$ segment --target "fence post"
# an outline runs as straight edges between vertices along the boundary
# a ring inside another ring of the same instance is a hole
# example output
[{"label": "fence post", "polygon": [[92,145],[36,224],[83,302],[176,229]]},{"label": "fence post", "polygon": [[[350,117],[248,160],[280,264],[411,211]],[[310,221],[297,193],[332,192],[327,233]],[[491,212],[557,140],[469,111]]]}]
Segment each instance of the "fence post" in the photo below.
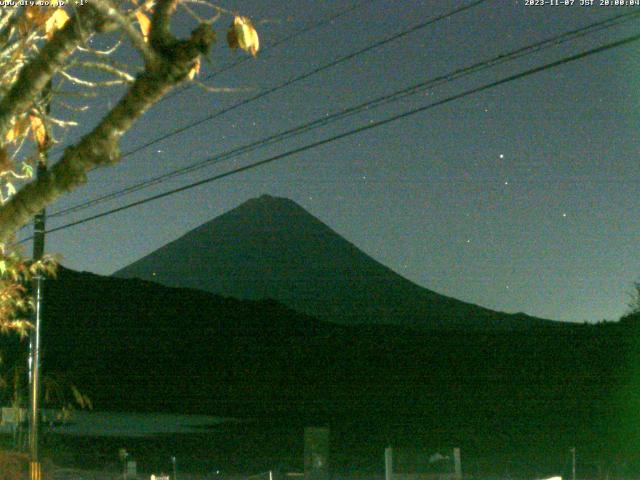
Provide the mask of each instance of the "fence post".
[{"label": "fence post", "polygon": [[385,450],[385,480],[393,480],[393,451],[392,447],[387,447]]},{"label": "fence post", "polygon": [[455,480],[461,480],[462,478],[461,459],[461,455],[460,448],[457,447],[453,449],[454,465]]}]

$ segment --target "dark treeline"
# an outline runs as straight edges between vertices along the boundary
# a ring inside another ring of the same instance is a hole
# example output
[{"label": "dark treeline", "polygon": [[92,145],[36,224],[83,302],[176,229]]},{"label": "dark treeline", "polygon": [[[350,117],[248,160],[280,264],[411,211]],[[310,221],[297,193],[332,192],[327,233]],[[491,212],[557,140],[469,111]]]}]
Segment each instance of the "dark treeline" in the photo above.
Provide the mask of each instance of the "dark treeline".
[{"label": "dark treeline", "polygon": [[[640,315],[629,315],[620,321],[594,325],[562,324],[510,331],[414,330],[380,326],[340,326],[301,315],[273,301],[241,301],[194,290],[165,288],[152,283],[82,274],[62,269],[58,280],[47,281],[43,339],[45,372],[63,372],[90,395],[97,410],[152,411],[236,416],[255,419],[277,431],[299,431],[306,424],[330,425],[335,466],[362,468],[377,463],[386,444],[434,449],[460,445],[472,468],[500,470],[486,473],[503,474],[507,464],[515,459],[553,469],[566,468],[566,453],[573,445],[579,449],[583,467],[590,464],[591,474],[640,472],[637,446],[640,439]],[[292,450],[268,446],[265,440],[263,448],[283,453]],[[485,465],[483,458],[501,459]]]}]

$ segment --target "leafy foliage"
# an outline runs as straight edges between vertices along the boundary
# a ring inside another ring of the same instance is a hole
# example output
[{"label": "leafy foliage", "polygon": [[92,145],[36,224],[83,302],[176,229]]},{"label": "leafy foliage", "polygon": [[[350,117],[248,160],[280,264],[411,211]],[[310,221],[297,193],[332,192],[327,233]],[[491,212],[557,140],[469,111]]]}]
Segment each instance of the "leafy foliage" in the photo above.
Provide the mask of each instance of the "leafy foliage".
[{"label": "leafy foliage", "polygon": [[38,261],[26,261],[16,250],[7,251],[6,246],[0,257],[0,330],[4,333],[10,330],[16,331],[21,335],[26,335],[30,324],[29,315],[33,307],[33,301],[27,286],[36,275],[54,276],[56,269],[56,262],[52,256],[46,256]]},{"label": "leafy foliage", "polygon": [[[201,57],[207,54],[216,37],[211,25],[222,15],[233,16],[230,46],[244,50],[255,56],[259,48],[258,36],[250,20],[208,3],[177,0],[131,0],[120,2],[109,0],[93,0],[86,6],[71,7],[55,0],[47,4],[3,8],[0,12],[0,332],[15,331],[25,336],[30,326],[28,318],[33,307],[28,286],[37,275],[54,275],[56,268],[55,258],[48,256],[31,263],[15,246],[16,232],[39,211],[58,197],[84,183],[88,170],[119,161],[119,140],[140,116],[172,88],[184,81],[194,81],[201,67]],[[33,178],[37,163],[45,163],[47,154],[70,129],[80,124],[80,115],[92,107],[92,99],[114,90],[122,90],[122,98],[92,130],[64,152],[60,160],[40,178]],[[170,19],[176,12],[199,24],[188,39],[177,39],[170,33]],[[117,53],[126,45],[125,38],[140,55],[141,60],[137,65],[121,63]],[[80,395],[76,403],[87,403]]]}]

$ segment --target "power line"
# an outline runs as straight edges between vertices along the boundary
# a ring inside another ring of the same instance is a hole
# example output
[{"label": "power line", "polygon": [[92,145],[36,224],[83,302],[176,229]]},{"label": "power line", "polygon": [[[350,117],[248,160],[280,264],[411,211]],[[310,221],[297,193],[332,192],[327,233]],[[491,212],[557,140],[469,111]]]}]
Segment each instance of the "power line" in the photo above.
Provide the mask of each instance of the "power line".
[{"label": "power line", "polygon": [[[510,82],[605,51],[635,42],[640,40],[640,35],[634,35],[615,42],[610,43],[537,67],[529,69],[517,74],[511,75],[497,81],[477,87],[430,104],[420,107],[329,137],[241,167],[177,188],[119,207],[76,221],[49,230],[45,233],[53,233],[144,204],[184,191],[234,175],[302,152],[388,124],[431,109],[462,98],[485,91]],[[33,237],[29,237],[17,243],[24,243]]]},{"label": "power line", "polygon": [[[371,4],[374,0],[364,0],[342,10],[308,26],[298,30],[270,44],[267,49],[274,48],[290,41],[297,37],[310,32],[327,24],[367,4]],[[241,59],[225,67],[219,69],[204,77],[203,80],[208,80],[215,77],[244,63],[253,59],[250,57],[246,56]],[[184,88],[179,90],[175,90],[166,95],[156,103],[160,103],[193,88],[195,84],[191,83]],[[264,48],[260,50],[264,53]]]},{"label": "power line", "polygon": [[[373,2],[373,0],[363,0],[337,12],[312,24],[302,28],[262,48],[262,52],[266,51],[288,42],[299,36],[303,35],[323,26],[365,5]],[[245,55],[243,58],[224,67],[220,68],[204,77],[203,80],[209,80],[242,64],[253,59]],[[181,89],[173,90],[158,101],[156,105],[161,103],[177,95],[179,95],[193,88],[197,84],[191,83]],[[64,147],[61,146],[54,149],[54,153],[61,151]],[[123,155],[123,157],[132,153],[130,152]]]},{"label": "power line", "polygon": [[130,186],[75,205],[51,214],[50,216],[64,216],[90,207],[163,182],[171,178],[189,173],[214,163],[220,162],[306,132],[369,109],[377,107],[421,92],[428,88],[432,88],[518,58],[535,53],[547,48],[559,45],[563,43],[622,23],[640,15],[640,12],[632,12],[609,18],[569,32],[564,33],[492,58],[419,83],[335,113],[329,116],[323,116],[313,121],[243,146],[235,148],[210,158],[164,174],[142,181]]},{"label": "power line", "polygon": [[[204,118],[178,128],[159,137],[157,137],[137,147],[122,154],[121,159],[128,157],[159,142],[188,130],[243,106],[312,76],[365,53],[380,47],[435,23],[463,12],[481,4],[489,0],[477,0],[469,4],[449,11],[443,14],[430,18],[427,20],[349,54],[340,57],[322,66],[316,68],[306,73],[302,74],[261,92],[256,95],[243,100]],[[51,216],[59,216],[70,212],[71,210],[75,210],[75,206],[52,214]]]},{"label": "power line", "polygon": [[121,158],[127,157],[147,148],[152,145],[206,122],[253,102],[273,93],[354,58],[375,49],[406,36],[435,23],[463,12],[484,3],[489,0],[477,0],[467,5],[452,10],[448,12],[431,18],[427,20],[349,54],[340,57],[326,64],[316,68],[308,72],[292,78],[239,102],[197,121],[176,129],[124,153]]}]

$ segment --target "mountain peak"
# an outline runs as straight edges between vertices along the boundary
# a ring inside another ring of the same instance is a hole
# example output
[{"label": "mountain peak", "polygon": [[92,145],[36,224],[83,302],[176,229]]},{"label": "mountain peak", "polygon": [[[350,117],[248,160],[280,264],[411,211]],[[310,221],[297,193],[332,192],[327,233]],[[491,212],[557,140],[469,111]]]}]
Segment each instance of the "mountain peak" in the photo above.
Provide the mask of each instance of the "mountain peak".
[{"label": "mountain peak", "polygon": [[241,213],[244,209],[251,208],[256,208],[272,210],[281,210],[291,209],[299,211],[304,211],[304,213],[309,214],[304,208],[294,201],[285,197],[278,197],[267,194],[263,194],[258,197],[251,198],[230,211],[228,213],[240,211]]},{"label": "mountain peak", "polygon": [[528,317],[503,314],[441,295],[412,283],[370,257],[291,199],[262,195],[246,202],[197,228],[114,274],[119,277],[156,281],[167,286],[193,288],[233,297],[254,300],[273,298],[293,309],[320,319],[345,324],[386,324],[432,328],[461,328],[491,326],[521,328],[544,321]]},{"label": "mountain peak", "polygon": [[283,203],[291,203],[295,204],[295,202],[285,197],[280,197],[274,196],[267,194],[263,194],[258,197],[250,198],[246,203],[260,203],[264,204]]},{"label": "mountain peak", "polygon": [[284,197],[278,197],[267,194],[262,194],[262,195],[250,199],[245,202],[236,208],[241,208],[242,206],[255,205],[268,205],[288,203],[296,203],[291,200]]}]

